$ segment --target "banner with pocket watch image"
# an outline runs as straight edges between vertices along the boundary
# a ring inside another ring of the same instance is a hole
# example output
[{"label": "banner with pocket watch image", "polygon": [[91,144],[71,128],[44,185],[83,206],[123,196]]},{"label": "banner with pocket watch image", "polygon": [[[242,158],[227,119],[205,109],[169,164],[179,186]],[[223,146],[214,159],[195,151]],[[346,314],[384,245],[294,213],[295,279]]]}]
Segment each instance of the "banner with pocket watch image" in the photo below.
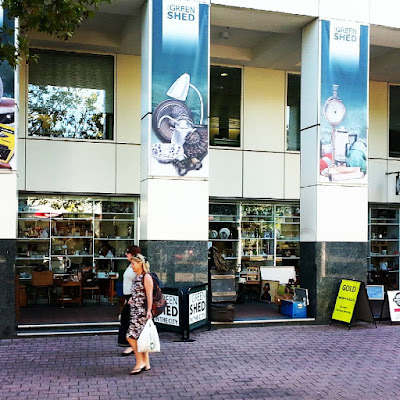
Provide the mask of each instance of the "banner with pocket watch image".
[{"label": "banner with pocket watch image", "polygon": [[154,176],[207,178],[209,174],[208,167],[208,149],[209,145],[208,124],[209,45],[209,1],[201,0],[153,0],[152,71],[152,124],[150,150],[149,174]]},{"label": "banner with pocket watch image", "polygon": [[[14,95],[15,91],[14,70],[5,60],[0,65],[0,169],[16,170],[17,166],[16,167],[15,147],[16,143],[15,136],[15,124],[14,120],[15,110],[15,104]],[[5,25],[10,28],[14,28],[14,20],[9,20],[7,16],[7,12],[0,7],[0,25],[3,26]],[[14,37],[8,36],[2,39],[3,41],[14,42]]]},{"label": "banner with pocket watch image", "polygon": [[320,182],[367,184],[367,169],[368,99],[369,59],[369,26],[343,21],[321,21],[321,102],[319,139],[320,147],[320,161],[319,170]]}]

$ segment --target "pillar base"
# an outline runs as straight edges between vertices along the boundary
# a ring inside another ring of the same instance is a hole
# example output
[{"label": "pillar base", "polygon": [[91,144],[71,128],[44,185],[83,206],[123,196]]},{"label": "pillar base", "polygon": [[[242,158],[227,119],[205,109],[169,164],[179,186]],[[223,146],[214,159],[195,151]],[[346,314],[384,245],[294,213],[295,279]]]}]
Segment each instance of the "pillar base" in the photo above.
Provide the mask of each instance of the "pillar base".
[{"label": "pillar base", "polygon": [[0,323],[0,339],[15,337],[16,333],[15,299],[15,268],[14,270],[16,251],[16,239],[0,239],[0,316],[1,314]]},{"label": "pillar base", "polygon": [[151,272],[156,272],[162,281],[165,287],[171,287],[175,288],[184,287],[188,287],[208,282],[208,241],[159,241],[143,240],[139,242],[143,253],[149,259]]},{"label": "pillar base", "polygon": [[317,323],[325,323],[330,322],[341,279],[352,279],[366,282],[368,266],[368,242],[300,242],[300,257],[301,261],[300,270],[300,278],[301,286],[308,289],[309,293],[310,304],[308,308],[308,316],[316,318]]}]

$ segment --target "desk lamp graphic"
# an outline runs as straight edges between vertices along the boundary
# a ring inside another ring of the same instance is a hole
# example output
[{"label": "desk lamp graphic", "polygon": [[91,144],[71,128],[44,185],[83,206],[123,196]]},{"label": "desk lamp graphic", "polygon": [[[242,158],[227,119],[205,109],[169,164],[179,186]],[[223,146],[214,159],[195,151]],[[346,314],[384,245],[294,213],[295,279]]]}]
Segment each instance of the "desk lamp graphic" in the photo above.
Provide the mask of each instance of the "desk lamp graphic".
[{"label": "desk lamp graphic", "polygon": [[185,101],[188,95],[189,87],[195,90],[199,97],[201,110],[200,111],[200,124],[203,125],[204,109],[202,96],[199,90],[190,81],[191,79],[189,73],[184,73],[173,83],[169,89],[166,94],[170,97],[181,101]]},{"label": "desk lamp graphic", "polygon": [[337,127],[344,119],[346,115],[346,108],[342,101],[337,94],[339,85],[335,84],[333,86],[333,95],[328,98],[325,103],[323,108],[323,112],[326,119],[332,127],[331,137],[332,155],[332,162],[335,162],[336,158],[335,153],[335,139]]}]

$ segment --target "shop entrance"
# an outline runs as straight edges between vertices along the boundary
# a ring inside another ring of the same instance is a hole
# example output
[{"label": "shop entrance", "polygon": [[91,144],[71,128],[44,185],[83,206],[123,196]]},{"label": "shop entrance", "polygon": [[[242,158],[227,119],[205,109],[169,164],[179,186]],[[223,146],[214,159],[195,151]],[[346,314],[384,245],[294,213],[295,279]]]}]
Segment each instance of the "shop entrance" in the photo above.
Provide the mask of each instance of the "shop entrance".
[{"label": "shop entrance", "polygon": [[[241,203],[211,202],[209,212],[209,248],[217,251],[220,255],[222,262],[228,266],[230,278],[225,277],[218,283],[218,278],[212,273],[211,285],[213,297],[213,309],[215,318],[238,321],[267,320],[273,319],[281,320],[288,319],[285,302],[282,314],[282,301],[293,301],[295,287],[300,290],[299,271],[300,249],[299,245],[300,231],[300,209],[297,203]],[[226,293],[225,300],[218,295]],[[304,304],[303,312],[308,305]],[[293,308],[293,303],[288,305]]]},{"label": "shop entrance", "polygon": [[57,196],[47,197],[35,195],[19,197],[19,205],[16,274],[17,317],[19,325],[30,324],[117,322],[118,318],[120,297],[122,290],[122,276],[128,264],[125,254],[126,249],[135,244],[137,211],[137,203],[135,199],[102,197],[96,198]]}]

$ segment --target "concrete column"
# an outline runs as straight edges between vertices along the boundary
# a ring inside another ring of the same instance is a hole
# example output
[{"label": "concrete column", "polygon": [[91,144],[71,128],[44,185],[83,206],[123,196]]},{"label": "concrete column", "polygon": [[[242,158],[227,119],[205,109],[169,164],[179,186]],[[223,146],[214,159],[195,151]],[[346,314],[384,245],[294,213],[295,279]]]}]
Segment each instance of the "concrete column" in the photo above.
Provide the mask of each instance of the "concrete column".
[{"label": "concrete column", "polygon": [[142,17],[142,63],[141,114],[142,118],[141,143],[141,176],[140,245],[150,261],[151,269],[159,274],[165,285],[178,287],[207,282],[208,204],[209,200],[208,165],[208,93],[209,71],[209,2],[201,0],[186,1],[150,0],[144,5]]},{"label": "concrete column", "polygon": [[[319,322],[329,321],[341,278],[348,278],[366,281],[367,274],[368,234],[367,136],[368,126],[368,94],[369,46],[368,23],[361,24],[350,20],[318,19],[303,28],[302,39],[301,114],[301,257],[300,277],[302,286],[308,288],[311,302],[309,312]],[[328,14],[327,1],[321,10]]]}]

